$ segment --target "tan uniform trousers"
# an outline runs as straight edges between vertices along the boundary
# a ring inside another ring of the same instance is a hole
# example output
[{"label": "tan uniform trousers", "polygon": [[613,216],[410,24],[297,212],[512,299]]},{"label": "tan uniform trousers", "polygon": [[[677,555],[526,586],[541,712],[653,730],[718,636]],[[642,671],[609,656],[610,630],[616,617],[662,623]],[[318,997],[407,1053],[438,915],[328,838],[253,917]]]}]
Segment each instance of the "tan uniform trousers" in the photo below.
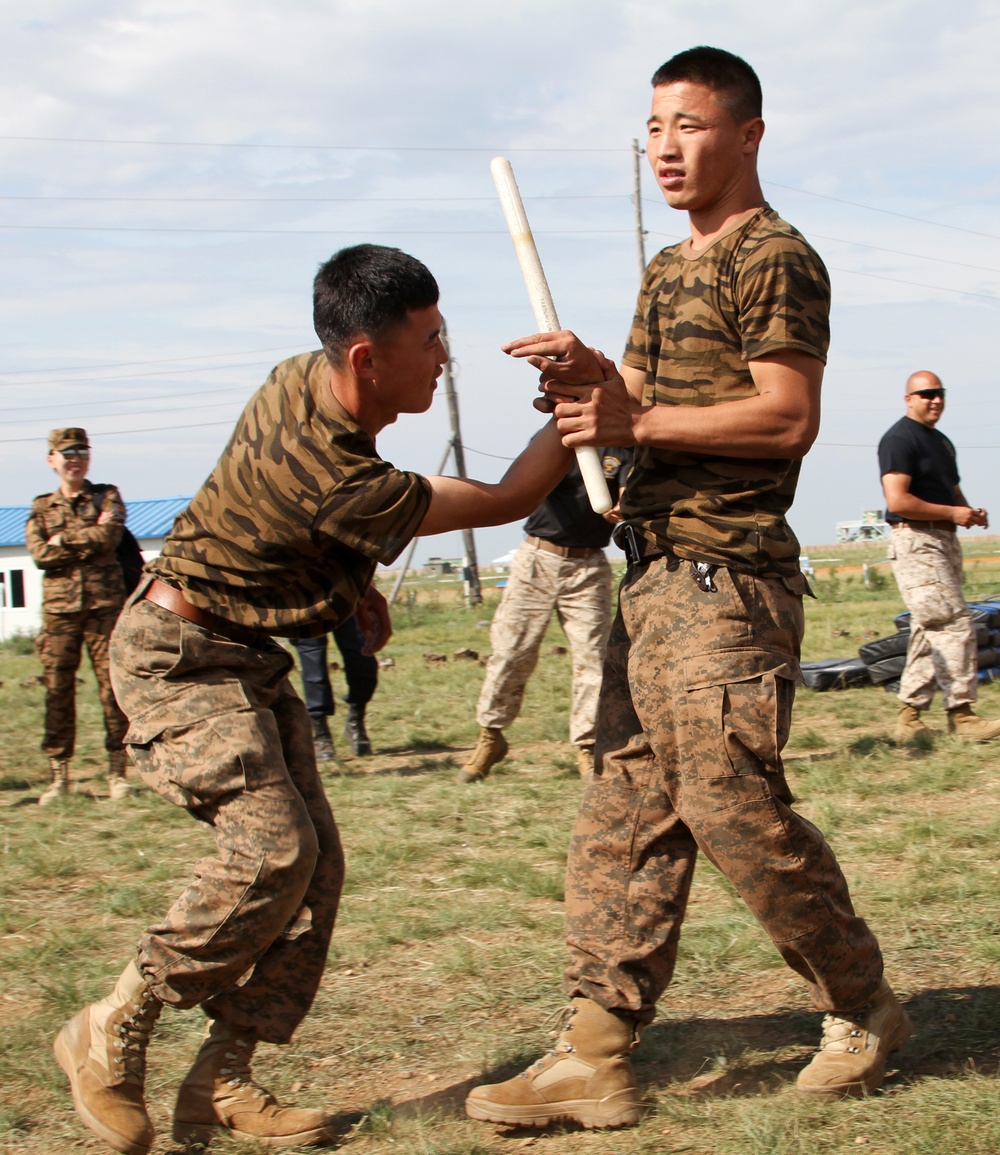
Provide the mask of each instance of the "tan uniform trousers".
[{"label": "tan uniform trousers", "polygon": [[803,621],[801,599],[776,578],[756,578],[720,569],[715,574],[716,593],[699,591],[685,562],[663,558],[629,570],[621,587],[619,613],[612,627],[598,719],[597,772],[584,795],[570,846],[566,898],[570,961],[565,978],[567,992],[652,1019],[657,998],[670,982],[698,849],[730,880],[786,961],[807,980],[817,1009],[850,1011],[870,1000],[879,985],[883,966],[878,944],[864,922],[855,915],[841,869],[818,829],[794,811],[780,756],[789,730]]},{"label": "tan uniform trousers", "polygon": [[271,639],[258,647],[241,644],[186,621],[145,600],[126,607],[112,639],[111,658],[114,689],[131,723],[125,739],[145,783],[210,827],[218,853],[196,862],[187,888],[160,921],[147,929],[138,946],[140,968],[159,999],[180,1009],[200,1004],[207,1014],[273,1043],[286,1043],[309,1008],[323,972],[343,882],[344,864],[339,834],[317,773],[309,715],[287,678],[294,659]]},{"label": "tan uniform trousers", "polygon": [[910,637],[905,668],[900,681],[899,699],[919,710],[925,710],[931,703],[935,689],[939,685],[946,710],[977,700],[977,647],[974,624],[962,591],[962,552],[955,532],[941,529],[914,529],[903,524],[893,527],[891,552],[893,572],[903,601],[910,613]]},{"label": "tan uniform trousers", "polygon": [[528,539],[515,552],[504,594],[491,624],[491,654],[487,662],[486,676],[477,705],[477,723],[482,727],[506,729],[519,715],[527,683],[537,663],[541,644],[554,611],[569,641],[572,658],[572,681],[569,738],[574,745],[592,745],[595,741],[595,726],[605,652],[611,616],[611,568],[602,550],[595,549],[582,558],[563,558],[538,548],[537,542]]},{"label": "tan uniform trousers", "polygon": [[121,606],[84,609],[76,612],[52,613],[43,611],[42,627],[36,641],[36,651],[42,664],[46,690],[44,728],[41,749],[50,759],[67,760],[74,754],[76,729],[76,678],[84,646],[86,646],[97,683],[105,723],[105,746],[108,751],[120,751],[128,722],[115,700],[109,673],[109,641]]}]

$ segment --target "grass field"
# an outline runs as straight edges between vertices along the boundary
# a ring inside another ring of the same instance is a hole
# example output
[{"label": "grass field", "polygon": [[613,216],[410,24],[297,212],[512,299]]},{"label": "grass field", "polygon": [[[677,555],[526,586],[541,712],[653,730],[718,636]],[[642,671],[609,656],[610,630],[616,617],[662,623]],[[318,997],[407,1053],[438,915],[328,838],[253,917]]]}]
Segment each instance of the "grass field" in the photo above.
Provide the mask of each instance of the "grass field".
[{"label": "grass field", "polygon": [[[484,783],[459,788],[452,779],[475,739],[474,706],[482,673],[476,663],[449,658],[460,646],[486,652],[495,591],[481,608],[465,609],[445,584],[407,586],[386,655],[393,657],[369,714],[376,756],[334,762],[323,776],[347,846],[348,880],[341,921],[315,1007],[290,1048],[260,1047],[255,1070],[282,1097],[335,1110],[345,1123],[344,1150],[412,1155],[479,1155],[522,1152],[619,1155],[867,1152],[988,1155],[1000,1153],[1000,809],[1000,746],[963,746],[943,734],[924,750],[899,749],[889,738],[897,700],[873,687],[826,694],[799,691],[788,773],[801,810],[824,830],[841,859],[859,909],[880,936],[891,981],[906,1001],[917,1032],[880,1093],[870,1099],[823,1106],[801,1100],[789,1089],[819,1038],[819,1016],[809,1010],[804,991],[722,877],[704,861],[698,868],[675,981],[635,1058],[651,1110],[638,1128],[612,1132],[506,1130],[467,1121],[459,1108],[469,1083],[513,1074],[548,1045],[547,1020],[562,1007],[562,876],[568,832],[582,788],[566,741],[569,658],[546,648],[520,720],[510,729],[511,755]],[[34,655],[0,647],[0,1150],[38,1155],[102,1149],[77,1122],[50,1044],[60,1024],[83,1003],[105,994],[146,922],[163,910],[211,841],[198,825],[144,789],[118,805],[107,801],[96,693],[89,671],[84,672],[74,795],[43,810],[34,804],[46,774],[38,749],[42,703]],[[816,576],[817,600],[808,602],[805,658],[847,656],[866,638],[891,632],[899,598],[884,567],[863,583],[858,552],[823,550],[837,560]],[[150,1052],[148,1099],[166,1153],[173,1094],[199,1043],[200,1015],[164,1013]],[[1000,592],[1000,563],[984,559],[967,567],[969,600]],[[1000,685],[982,689],[980,714],[1000,717]],[[221,1139],[211,1149],[227,1155],[258,1149]],[[426,664],[429,652],[450,655],[445,663]],[[938,705],[928,721],[943,724]]]}]

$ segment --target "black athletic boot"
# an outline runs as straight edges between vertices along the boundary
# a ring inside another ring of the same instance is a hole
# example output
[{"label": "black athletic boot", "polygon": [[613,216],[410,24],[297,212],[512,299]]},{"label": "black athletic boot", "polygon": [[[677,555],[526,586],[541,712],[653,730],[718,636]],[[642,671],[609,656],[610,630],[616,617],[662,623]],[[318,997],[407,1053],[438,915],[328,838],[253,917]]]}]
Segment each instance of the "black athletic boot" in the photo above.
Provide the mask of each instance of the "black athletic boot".
[{"label": "black athletic boot", "polygon": [[372,753],[371,744],[365,726],[365,706],[349,704],[344,731],[354,756],[366,756]]},{"label": "black athletic boot", "polygon": [[314,742],[315,755],[317,762],[326,762],[334,759],[335,752],[326,716],[322,715],[310,715]]}]

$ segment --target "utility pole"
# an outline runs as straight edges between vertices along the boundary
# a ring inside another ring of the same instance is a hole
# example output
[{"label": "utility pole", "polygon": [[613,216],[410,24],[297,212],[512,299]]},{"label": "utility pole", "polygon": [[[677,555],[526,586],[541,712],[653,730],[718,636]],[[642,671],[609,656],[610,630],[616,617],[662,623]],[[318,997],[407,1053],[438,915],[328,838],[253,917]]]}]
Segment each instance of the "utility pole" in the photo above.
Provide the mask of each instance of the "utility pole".
[{"label": "utility pole", "polygon": [[[451,436],[445,448],[437,474],[443,474],[449,457],[454,457],[456,475],[461,478],[467,477],[460,431],[457,396],[454,388],[446,326],[442,318],[441,335],[448,357],[443,367],[442,375],[449,414]],[[463,562],[463,577],[465,585],[465,599],[468,606],[481,604],[483,600],[479,578],[476,551],[472,529],[462,530],[465,555]],[[388,599],[389,606],[394,604],[412,561],[418,538],[412,541]]]},{"label": "utility pole", "polygon": [[[442,318],[441,337],[449,357],[443,367],[443,381],[448,407],[452,438],[452,449],[454,457],[456,475],[463,479],[467,477],[464,456],[464,448],[461,439],[457,396],[454,389],[451,367],[452,363],[445,322]],[[466,604],[470,606],[481,604],[483,599],[479,579],[476,551],[473,533],[471,529],[462,530],[465,550],[463,573],[466,590]]]},{"label": "utility pole", "polygon": [[633,138],[632,142],[633,162],[633,202],[634,206],[640,277],[640,283],[646,271],[646,264],[644,240],[645,234],[643,226],[641,202],[641,184],[640,180],[641,164],[644,155],[637,139]]}]

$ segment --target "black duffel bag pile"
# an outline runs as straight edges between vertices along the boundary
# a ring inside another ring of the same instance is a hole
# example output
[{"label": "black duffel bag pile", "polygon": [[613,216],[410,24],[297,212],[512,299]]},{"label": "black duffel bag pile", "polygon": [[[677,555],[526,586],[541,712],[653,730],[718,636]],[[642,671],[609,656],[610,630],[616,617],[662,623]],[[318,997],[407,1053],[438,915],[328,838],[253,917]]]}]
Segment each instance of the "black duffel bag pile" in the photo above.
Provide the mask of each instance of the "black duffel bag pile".
[{"label": "black duffel bag pile", "polygon": [[[861,645],[858,656],[865,666],[871,682],[881,686],[888,692],[897,693],[901,675],[905,666],[910,633],[909,624],[910,615],[908,610],[894,618],[898,633]],[[979,677],[981,681],[1000,680],[1000,602],[990,599],[969,605],[976,631]]]},{"label": "black duffel bag pile", "polygon": [[[829,659],[801,663],[802,681],[809,688],[820,691],[845,689],[851,686],[871,684],[881,685],[887,692],[896,693],[905,664],[910,635],[908,611],[895,616],[897,633],[861,645],[857,658]],[[978,652],[978,677],[981,682],[1000,681],[1000,595],[969,605],[975,627]]]}]

